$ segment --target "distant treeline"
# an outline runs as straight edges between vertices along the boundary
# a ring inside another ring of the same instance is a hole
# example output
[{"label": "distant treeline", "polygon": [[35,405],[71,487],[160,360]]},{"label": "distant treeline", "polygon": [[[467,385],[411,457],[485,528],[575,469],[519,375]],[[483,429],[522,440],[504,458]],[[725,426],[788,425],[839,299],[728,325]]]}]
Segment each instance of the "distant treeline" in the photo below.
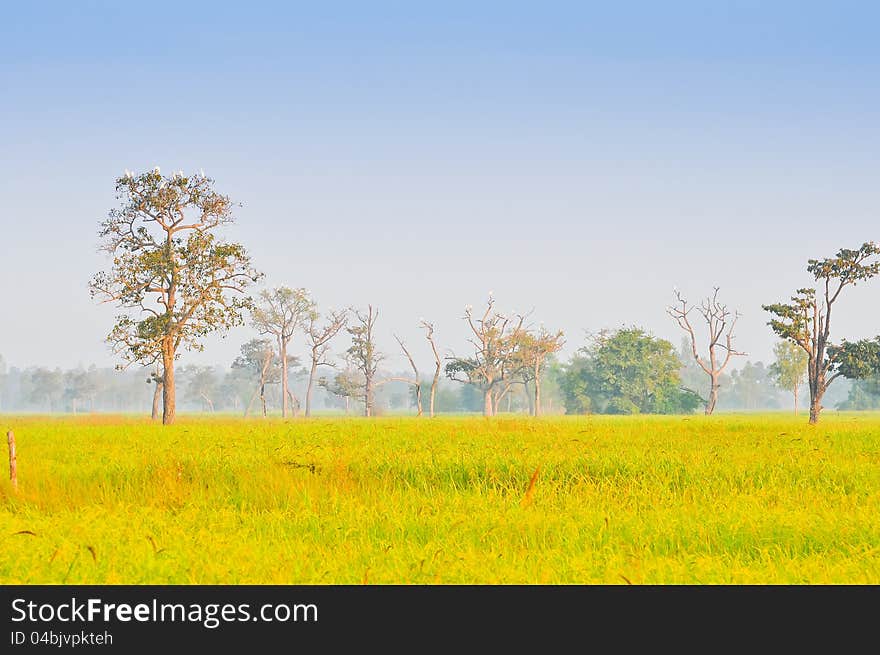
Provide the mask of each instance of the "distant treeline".
[{"label": "distant treeline", "polygon": [[[0,412],[46,412],[50,413],[123,412],[150,413],[154,387],[148,368],[140,367],[121,370],[91,366],[87,368],[8,367],[0,355]],[[604,394],[598,381],[588,379],[587,348],[566,362],[553,359],[547,366],[543,404],[546,414],[581,413],[686,413],[699,410],[708,390],[708,378],[689,355],[687,343],[683,341],[673,363],[678,377],[669,379],[675,398],[638,393],[649,401],[640,406],[624,393]],[[259,403],[252,403],[260,378],[244,367],[200,366],[192,365],[179,368],[180,407],[187,412],[220,412],[244,414],[250,402],[252,415],[261,413]],[[719,411],[751,411],[792,409],[791,392],[780,387],[771,365],[748,361],[741,367],[722,375],[718,403]],[[828,391],[827,408],[858,410],[880,410],[880,382],[873,380],[851,382],[842,378]],[[441,378],[434,401],[436,413],[480,413],[483,409],[483,394],[475,385],[458,383]],[[414,413],[416,400],[411,385],[391,380],[376,391],[376,413]],[[316,390],[315,407],[317,412],[345,414],[347,400],[320,387]],[[513,388],[503,401],[499,412],[527,413],[530,408],[525,386]],[[291,388],[294,398],[294,410],[300,410],[307,377],[303,368],[291,369]],[[278,414],[281,400],[280,383],[268,384],[265,393],[269,413]],[[361,405],[353,399],[347,409],[350,414],[360,414]],[[806,388],[801,390],[802,407],[808,398]],[[424,380],[421,386],[425,394],[432,381]]]}]

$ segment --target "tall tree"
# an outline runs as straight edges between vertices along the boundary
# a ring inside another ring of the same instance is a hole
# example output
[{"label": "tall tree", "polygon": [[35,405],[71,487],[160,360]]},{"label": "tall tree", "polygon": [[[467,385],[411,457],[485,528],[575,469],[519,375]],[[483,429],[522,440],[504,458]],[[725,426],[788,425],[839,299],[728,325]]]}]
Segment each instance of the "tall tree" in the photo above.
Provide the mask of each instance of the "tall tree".
[{"label": "tall tree", "polygon": [[[667,311],[688,335],[690,342],[692,354],[695,360],[709,378],[709,393],[705,407],[705,415],[711,415],[716,406],[720,384],[720,377],[733,356],[741,356],[747,354],[733,349],[734,328],[739,317],[738,312],[732,312],[718,300],[719,287],[715,287],[713,295],[704,299],[699,307],[689,306],[686,300],[682,298],[680,292],[676,290],[677,305],[668,307]],[[702,317],[708,330],[707,348],[708,360],[701,357],[697,343],[697,337],[688,315],[696,308]]]},{"label": "tall tree", "polygon": [[771,372],[780,388],[792,392],[794,401],[794,412],[797,416],[799,409],[799,394],[800,388],[806,378],[808,365],[808,360],[806,352],[794,343],[786,340],[777,342],[774,346],[775,361],[771,366]]},{"label": "tall tree", "polygon": [[472,306],[466,307],[464,318],[471,332],[471,336],[468,340],[474,349],[472,357],[450,357],[445,369],[447,377],[453,380],[474,385],[482,391],[484,398],[483,415],[492,416],[496,413],[498,404],[514,382],[517,364],[515,356],[524,320],[523,316],[509,317],[495,310],[495,300],[490,293],[485,311],[480,317],[475,317]]},{"label": "tall tree", "polygon": [[374,330],[376,321],[378,317],[378,310],[369,305],[367,312],[355,311],[356,324],[346,329],[352,337],[352,345],[347,351],[355,368],[361,373],[363,380],[364,415],[368,417],[374,414],[374,391],[375,377],[380,363],[385,356],[376,349]]},{"label": "tall tree", "polygon": [[282,417],[287,417],[289,405],[288,362],[288,347],[295,332],[307,319],[316,305],[304,288],[291,289],[287,287],[278,287],[271,290],[265,290],[260,294],[259,299],[252,310],[253,324],[262,335],[271,335],[276,339],[281,363],[281,371]]},{"label": "tall tree", "polygon": [[225,242],[216,235],[217,230],[233,221],[231,199],[214,191],[214,181],[201,173],[187,176],[180,172],[164,177],[158,168],[136,175],[129,172],[116,180],[117,196],[122,206],[112,210],[99,229],[104,249],[113,259],[111,270],[97,273],[90,285],[92,295],[132,312],[119,316],[108,340],[126,361],[145,363],[161,353],[163,384],[163,424],[174,423],[176,406],[175,395],[174,364],[181,348],[201,350],[203,337],[212,332],[225,330],[243,322],[243,311],[250,305],[243,293],[260,278],[243,246]]},{"label": "tall tree", "polygon": [[830,342],[832,309],[844,289],[877,276],[880,271],[880,262],[876,258],[880,253],[880,248],[873,242],[866,242],[856,249],[841,249],[834,257],[808,260],[807,271],[816,283],[816,288],[803,288],[798,290],[789,303],[762,305],[773,317],[768,323],[773,331],[780,337],[794,343],[806,352],[808,359],[808,371],[807,378],[810,394],[810,424],[816,424],[820,417],[822,399],[829,385],[843,373],[834,370],[836,365],[832,343]]},{"label": "tall tree", "polygon": [[435,415],[435,402],[436,392],[442,367],[442,361],[436,346],[434,339],[434,324],[422,319],[421,326],[426,330],[426,337],[431,347],[435,362],[435,369],[431,385],[429,407],[429,415],[432,419]]},{"label": "tall tree", "polygon": [[310,368],[306,394],[305,417],[311,416],[311,408],[314,386],[317,371],[320,366],[333,366],[328,357],[331,340],[346,326],[348,319],[348,314],[346,310],[330,310],[325,322],[320,325],[319,320],[321,315],[313,305],[309,314],[306,332],[306,337],[310,352]]}]

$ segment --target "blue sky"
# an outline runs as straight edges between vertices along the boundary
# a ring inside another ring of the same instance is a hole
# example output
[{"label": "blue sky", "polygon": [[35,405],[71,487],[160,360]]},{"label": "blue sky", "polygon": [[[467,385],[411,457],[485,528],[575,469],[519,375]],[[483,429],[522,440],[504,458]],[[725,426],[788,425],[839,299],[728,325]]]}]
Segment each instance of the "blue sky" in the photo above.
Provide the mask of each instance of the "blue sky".
[{"label": "blue sky", "polygon": [[[379,305],[382,344],[396,356],[392,331],[403,335],[426,367],[430,354],[417,329],[419,317],[434,319],[442,349],[464,350],[463,306],[481,304],[490,289],[504,310],[534,310],[535,320],[567,331],[570,351],[582,342],[584,331],[637,323],[677,344],[681,335],[664,311],[676,285],[695,301],[718,284],[722,297],[744,314],[737,344],[753,358],[768,360],[773,341],[760,304],[782,300],[807,282],[805,262],[880,236],[880,124],[880,46],[876,37],[880,6],[870,2],[762,2],[475,3],[8,3],[0,7],[0,211],[3,245],[0,272],[7,309],[0,325],[0,354],[15,365],[112,364],[103,340],[115,311],[90,301],[86,281],[107,262],[97,250],[97,224],[114,204],[113,180],[124,168],[203,169],[242,206],[230,235],[246,244],[271,285],[307,286],[323,305]],[[834,320],[837,337],[880,333],[879,280],[843,298]],[[182,361],[228,363],[249,333],[243,328]]]}]

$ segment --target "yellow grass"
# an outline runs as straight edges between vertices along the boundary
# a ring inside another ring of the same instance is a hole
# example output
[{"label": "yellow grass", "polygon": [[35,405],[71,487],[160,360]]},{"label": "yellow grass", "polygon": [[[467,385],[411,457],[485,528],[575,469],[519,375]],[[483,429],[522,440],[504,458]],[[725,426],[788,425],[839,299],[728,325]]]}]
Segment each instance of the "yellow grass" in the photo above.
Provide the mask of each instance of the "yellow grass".
[{"label": "yellow grass", "polygon": [[7,583],[429,583],[880,583],[880,414],[827,414],[817,428],[790,416],[497,418],[253,420],[185,417],[168,429],[134,417],[2,417],[2,427],[16,430],[20,489],[15,494],[6,480],[0,487],[0,581]]}]

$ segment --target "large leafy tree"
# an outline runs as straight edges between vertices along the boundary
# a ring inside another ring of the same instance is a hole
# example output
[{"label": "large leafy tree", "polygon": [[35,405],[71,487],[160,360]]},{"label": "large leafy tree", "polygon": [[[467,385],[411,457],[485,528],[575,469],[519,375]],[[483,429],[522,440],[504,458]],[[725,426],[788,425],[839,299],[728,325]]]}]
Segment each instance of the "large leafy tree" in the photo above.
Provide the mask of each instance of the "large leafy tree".
[{"label": "large leafy tree", "polygon": [[112,258],[111,269],[96,274],[90,285],[92,295],[126,310],[117,320],[108,338],[116,353],[128,363],[150,364],[159,361],[162,367],[163,424],[173,423],[176,411],[174,365],[181,348],[202,350],[205,335],[241,324],[248,302],[243,292],[260,277],[242,244],[224,242],[217,234],[218,229],[233,221],[231,199],[214,190],[214,181],[201,173],[188,176],[180,172],[164,177],[158,168],[136,175],[129,172],[115,181],[119,205],[99,227],[104,249]]},{"label": "large leafy tree", "polygon": [[840,353],[830,341],[832,309],[844,289],[877,276],[880,272],[879,247],[873,242],[867,242],[857,249],[842,249],[832,258],[808,260],[807,271],[816,281],[816,288],[803,288],[798,290],[789,303],[780,303],[762,306],[772,315],[769,325],[778,336],[795,344],[806,352],[808,359],[807,381],[810,393],[810,424],[817,424],[822,407],[822,399],[829,385],[845,372],[837,369]]},{"label": "large leafy tree", "polygon": [[604,331],[594,336],[591,343],[581,349],[569,365],[561,382],[567,410],[571,413],[591,411],[598,413],[623,414],[654,413],[690,413],[702,402],[698,395],[680,387],[680,373],[681,363],[671,342],[654,337],[639,327],[629,327],[612,332]]}]

